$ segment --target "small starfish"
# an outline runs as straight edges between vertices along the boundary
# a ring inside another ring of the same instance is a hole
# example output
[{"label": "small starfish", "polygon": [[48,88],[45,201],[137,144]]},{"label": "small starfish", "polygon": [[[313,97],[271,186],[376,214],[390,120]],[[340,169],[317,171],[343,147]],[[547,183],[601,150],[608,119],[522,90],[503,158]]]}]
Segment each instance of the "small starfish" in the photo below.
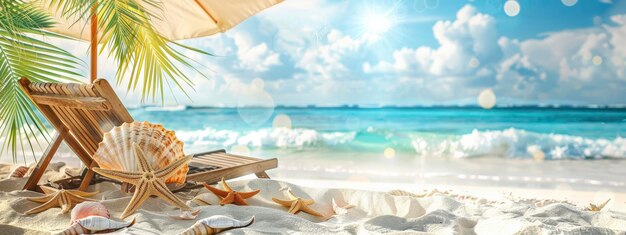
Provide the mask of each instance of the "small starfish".
[{"label": "small starfish", "polygon": [[303,211],[307,213],[315,216],[322,217],[323,215],[317,212],[308,206],[315,203],[315,201],[311,199],[303,199],[295,196],[291,191],[292,190],[288,190],[288,195],[290,199],[288,200],[281,200],[276,198],[272,198],[273,201],[285,207],[289,207],[288,213],[295,214],[301,211]]},{"label": "small starfish", "polygon": [[203,186],[216,195],[221,198],[220,205],[231,204],[242,205],[244,206],[249,204],[244,200],[250,198],[260,192],[260,190],[257,190],[249,192],[240,192],[232,190],[225,181],[223,177],[221,182],[225,190],[221,190],[209,185],[205,182]]},{"label": "small starfish", "polygon": [[97,173],[110,178],[135,185],[135,190],[133,196],[121,216],[122,219],[127,217],[131,214],[148,198],[153,195],[161,198],[170,204],[184,210],[192,209],[174,195],[166,186],[165,181],[167,179],[177,172],[177,170],[191,160],[192,156],[188,156],[177,160],[173,162],[168,166],[162,169],[154,170],[147,161],[144,152],[139,148],[137,144],[133,144],[133,151],[139,167],[139,171],[131,172],[127,172],[115,170],[111,170],[94,167],[93,170]]},{"label": "small starfish", "polygon": [[43,204],[30,210],[25,212],[26,215],[38,213],[49,209],[53,207],[59,207],[62,209],[62,213],[66,213],[76,204],[86,201],[96,201],[95,199],[85,198],[98,194],[98,192],[85,192],[77,190],[72,190],[58,189],[46,186],[40,186],[46,195],[40,197],[26,198],[29,200],[35,202],[43,203]]},{"label": "small starfish", "polygon": [[590,203],[589,207],[586,208],[586,210],[591,211],[600,211],[608,204],[611,199],[609,197],[609,199],[602,203],[598,204]]}]

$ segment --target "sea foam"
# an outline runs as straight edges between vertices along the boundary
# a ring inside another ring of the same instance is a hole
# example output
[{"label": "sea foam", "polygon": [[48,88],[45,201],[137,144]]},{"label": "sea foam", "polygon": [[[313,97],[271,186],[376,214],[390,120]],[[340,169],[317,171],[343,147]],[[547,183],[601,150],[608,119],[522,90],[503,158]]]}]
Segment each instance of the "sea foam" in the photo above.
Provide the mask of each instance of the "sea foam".
[{"label": "sea foam", "polygon": [[269,128],[246,131],[218,130],[210,128],[194,131],[177,131],[176,134],[178,138],[184,142],[193,146],[205,145],[224,146],[243,145],[257,147],[296,147],[294,148],[321,146],[330,146],[347,143],[353,140],[356,134],[355,132],[320,132],[315,130],[298,128],[294,129],[284,128]]},{"label": "sea foam", "polygon": [[444,139],[438,138],[434,139],[426,137],[417,137],[412,140],[412,145],[416,152],[420,155],[450,156],[459,158],[486,155],[492,155],[508,157],[512,157],[550,159],[562,159],[571,158],[575,159],[592,158],[622,158],[626,157],[626,138],[618,137],[612,140],[606,139],[593,139],[576,136],[557,134],[545,134],[526,131],[513,128],[496,131],[482,131],[474,130],[469,134],[451,137]]}]

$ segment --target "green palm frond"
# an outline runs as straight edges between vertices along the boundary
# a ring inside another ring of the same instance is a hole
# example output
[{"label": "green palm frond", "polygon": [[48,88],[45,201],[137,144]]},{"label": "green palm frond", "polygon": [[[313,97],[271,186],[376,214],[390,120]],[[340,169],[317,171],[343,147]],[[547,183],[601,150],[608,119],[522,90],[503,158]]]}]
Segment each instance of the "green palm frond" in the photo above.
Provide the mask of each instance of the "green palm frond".
[{"label": "green palm frond", "polygon": [[16,0],[12,1],[0,1],[0,135],[3,143],[0,153],[7,151],[12,153],[13,161],[17,162],[17,153],[25,154],[27,144],[32,151],[37,140],[36,136],[42,136],[47,139],[47,132],[43,123],[33,110],[33,105],[29,99],[20,89],[17,81],[21,77],[27,77],[32,80],[50,82],[76,81],[81,75],[75,71],[80,61],[69,53],[55,46],[36,38],[36,35],[57,37],[58,35],[41,30],[53,25],[52,19],[43,12],[32,6],[25,1]]},{"label": "green palm frond", "polygon": [[[193,81],[179,68],[184,67],[203,75],[194,65],[190,63],[191,59],[177,49],[183,49],[208,55],[212,55],[200,50],[178,44],[167,39],[160,35],[151,24],[151,19],[158,19],[162,14],[161,10],[162,2],[157,0],[146,0],[140,1],[128,0],[52,0],[51,4],[62,12],[66,18],[74,18],[78,16],[85,21],[91,17],[95,3],[98,20],[98,27],[102,36],[98,41],[101,45],[100,52],[108,51],[108,56],[117,62],[116,79],[117,86],[125,83],[128,91],[135,91],[140,87],[143,101],[150,98],[153,102],[159,97],[163,103],[165,87],[174,85],[187,95],[186,88],[193,88]],[[152,10],[148,10],[145,6],[150,6]]]}]

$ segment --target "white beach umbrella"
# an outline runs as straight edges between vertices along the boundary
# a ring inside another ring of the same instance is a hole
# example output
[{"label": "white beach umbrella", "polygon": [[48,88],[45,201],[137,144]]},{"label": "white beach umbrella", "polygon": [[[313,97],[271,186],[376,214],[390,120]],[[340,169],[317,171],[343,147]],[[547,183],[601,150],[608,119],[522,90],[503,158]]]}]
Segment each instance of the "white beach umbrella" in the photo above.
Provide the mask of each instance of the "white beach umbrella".
[{"label": "white beach umbrella", "polygon": [[[176,40],[194,38],[212,35],[232,28],[249,17],[267,8],[283,1],[284,0],[161,0],[160,10],[153,11],[159,16],[150,20],[156,30],[164,37],[171,40]],[[95,80],[97,76],[97,39],[102,35],[98,35],[97,22],[98,19],[93,15],[89,21],[82,19],[67,19],[62,16],[62,12],[54,8],[47,7],[46,10],[55,18],[58,23],[50,31],[82,40],[91,41],[91,81]],[[144,3],[140,0],[136,0],[148,10],[154,10],[154,6]],[[50,0],[40,0],[42,6],[50,6]]]}]

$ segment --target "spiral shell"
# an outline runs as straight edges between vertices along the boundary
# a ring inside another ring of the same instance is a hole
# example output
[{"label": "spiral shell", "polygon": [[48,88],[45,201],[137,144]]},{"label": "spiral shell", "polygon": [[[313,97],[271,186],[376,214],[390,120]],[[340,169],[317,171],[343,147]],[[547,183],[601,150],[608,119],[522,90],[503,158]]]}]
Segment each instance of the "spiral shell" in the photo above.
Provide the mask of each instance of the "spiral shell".
[{"label": "spiral shell", "polygon": [[[145,154],[148,161],[152,168],[156,170],[166,167],[173,162],[186,156],[183,151],[183,142],[177,139],[174,132],[166,129],[161,124],[154,124],[147,122],[134,122],[132,123],[125,123],[104,134],[103,140],[99,145],[99,147],[93,158],[101,168],[105,169],[125,171],[138,171],[138,166],[131,147],[133,143],[137,143]],[[176,173],[166,180],[166,183],[176,183],[181,184],[185,182],[187,173],[189,169],[187,165],[179,169]]]},{"label": "spiral shell", "polygon": [[135,222],[135,220],[129,222],[123,221],[117,221],[107,218],[99,216],[90,216],[74,221],[71,226],[67,229],[59,233],[60,234],[68,235],[89,234],[100,231],[113,231],[133,225]]},{"label": "spiral shell", "polygon": [[10,177],[15,178],[21,178],[25,177],[28,172],[29,168],[25,166],[18,166],[11,172]]},{"label": "spiral shell", "polygon": [[72,209],[71,214],[71,222],[74,222],[81,219],[91,216],[98,216],[106,218],[110,218],[110,215],[108,210],[102,203],[98,202],[83,202],[78,204]]},{"label": "spiral shell", "polygon": [[244,227],[248,226],[254,222],[254,216],[247,220],[239,220],[229,217],[221,215],[216,215],[197,221],[194,225],[181,233],[181,234],[185,235],[214,234],[230,229]]}]

